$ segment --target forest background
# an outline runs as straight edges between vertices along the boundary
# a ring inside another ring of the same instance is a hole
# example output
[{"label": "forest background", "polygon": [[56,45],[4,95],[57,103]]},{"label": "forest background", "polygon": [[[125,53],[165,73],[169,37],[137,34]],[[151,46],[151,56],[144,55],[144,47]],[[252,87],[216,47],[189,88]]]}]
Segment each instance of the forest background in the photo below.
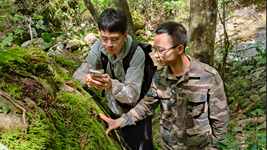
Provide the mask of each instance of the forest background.
[{"label": "forest background", "polygon": [[[262,0],[181,0],[177,1],[167,0],[160,1],[152,0],[129,1],[121,0],[42,0],[1,0],[0,5],[0,114],[0,149],[123,149],[119,141],[118,134],[115,130],[109,135],[105,135],[105,125],[98,117],[98,113],[108,113],[96,99],[99,96],[104,104],[104,100],[100,91],[93,89],[89,90],[84,88],[71,78],[74,71],[79,67],[93,43],[100,38],[96,22],[98,16],[105,8],[114,7],[124,9],[130,17],[129,33],[138,41],[153,44],[154,31],[159,24],[169,20],[182,22],[189,32],[189,39],[187,51],[189,55],[216,68],[224,80],[227,99],[230,109],[230,122],[227,135],[224,135],[225,142],[216,142],[216,146],[225,149],[266,149],[266,2]],[[155,112],[153,119],[153,132],[154,144],[156,149],[160,139],[159,128],[160,111],[158,107]]]}]

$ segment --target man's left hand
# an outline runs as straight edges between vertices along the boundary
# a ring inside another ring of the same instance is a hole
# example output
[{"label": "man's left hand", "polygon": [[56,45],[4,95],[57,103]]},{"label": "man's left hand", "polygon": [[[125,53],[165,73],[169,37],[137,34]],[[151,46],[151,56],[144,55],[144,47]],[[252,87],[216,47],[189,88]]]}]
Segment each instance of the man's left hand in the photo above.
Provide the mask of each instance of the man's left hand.
[{"label": "man's left hand", "polygon": [[91,77],[93,78],[89,81],[91,86],[92,86],[98,89],[102,90],[111,88],[113,83],[113,78],[112,80],[108,74],[103,74],[101,79],[100,79],[97,77]]}]

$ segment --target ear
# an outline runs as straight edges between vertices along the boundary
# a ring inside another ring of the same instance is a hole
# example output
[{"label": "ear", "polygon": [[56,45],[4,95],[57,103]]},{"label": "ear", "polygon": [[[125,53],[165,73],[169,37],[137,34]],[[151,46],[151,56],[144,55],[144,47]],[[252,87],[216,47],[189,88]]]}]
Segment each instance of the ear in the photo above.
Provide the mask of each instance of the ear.
[{"label": "ear", "polygon": [[176,47],[178,50],[177,54],[182,54],[184,51],[184,46],[182,45],[178,45],[180,46]]},{"label": "ear", "polygon": [[125,41],[125,39],[126,39],[128,32],[126,31],[123,36]]}]

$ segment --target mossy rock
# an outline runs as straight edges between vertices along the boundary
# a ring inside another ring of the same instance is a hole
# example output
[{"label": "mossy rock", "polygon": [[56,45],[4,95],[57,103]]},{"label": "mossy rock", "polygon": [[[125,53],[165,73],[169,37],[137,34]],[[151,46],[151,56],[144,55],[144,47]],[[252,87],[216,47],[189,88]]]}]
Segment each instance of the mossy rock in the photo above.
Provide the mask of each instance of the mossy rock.
[{"label": "mossy rock", "polygon": [[145,22],[143,18],[138,12],[134,11],[132,12],[131,13],[132,17],[135,30],[136,31],[140,29],[143,29],[145,26]]},{"label": "mossy rock", "polygon": [[[87,149],[85,150],[97,149],[118,150],[122,148],[117,131],[113,131],[111,134],[107,135],[105,133],[106,128],[104,123],[98,116],[99,112],[105,114],[97,104],[90,94],[85,91],[78,82],[73,80],[71,77],[74,71],[78,65],[69,58],[55,57],[56,61],[52,59],[41,50],[30,46],[26,51],[26,53],[22,58],[24,62],[15,60],[4,62],[0,62],[1,68],[0,76],[1,86],[0,88],[10,95],[19,103],[26,108],[26,121],[28,126],[26,134],[22,128],[1,128],[0,133],[0,142],[8,147],[8,149],[22,150],[44,149],[42,150],[51,149]],[[17,83],[11,86],[16,87],[16,88],[21,87],[20,92],[23,94],[15,95],[15,91],[9,90],[13,88],[6,88],[12,83]],[[37,105],[31,106],[24,102],[25,97],[28,97]],[[59,69],[61,67],[66,68],[70,73],[64,72]],[[39,81],[41,81],[48,85],[51,90],[49,90]],[[57,71],[51,71],[48,66],[52,67]],[[22,118],[22,114],[19,112],[18,117]],[[52,63],[53,60],[53,65],[47,65]]]}]

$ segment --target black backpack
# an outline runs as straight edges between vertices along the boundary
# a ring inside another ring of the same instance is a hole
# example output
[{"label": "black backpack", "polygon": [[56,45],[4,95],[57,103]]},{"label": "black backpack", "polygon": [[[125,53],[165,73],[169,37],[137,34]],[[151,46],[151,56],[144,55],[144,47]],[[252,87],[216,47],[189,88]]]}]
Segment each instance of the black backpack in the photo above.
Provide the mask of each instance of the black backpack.
[{"label": "black backpack", "polygon": [[[145,54],[145,61],[144,76],[141,88],[141,91],[140,96],[137,102],[129,104],[125,103],[122,103],[117,100],[116,100],[119,106],[126,109],[130,109],[134,107],[141,99],[143,99],[149,89],[155,72],[157,68],[154,64],[153,61],[149,55],[149,54],[151,51],[151,45],[146,43],[138,42],[133,41],[129,52],[123,60],[123,66],[125,73],[129,67],[129,63],[133,56],[138,45],[142,48]],[[107,64],[109,61],[108,62],[108,57],[101,52],[101,58],[102,66],[105,72],[106,72]],[[117,79],[114,74],[114,69],[112,65],[110,65],[113,78],[116,79]]]}]

